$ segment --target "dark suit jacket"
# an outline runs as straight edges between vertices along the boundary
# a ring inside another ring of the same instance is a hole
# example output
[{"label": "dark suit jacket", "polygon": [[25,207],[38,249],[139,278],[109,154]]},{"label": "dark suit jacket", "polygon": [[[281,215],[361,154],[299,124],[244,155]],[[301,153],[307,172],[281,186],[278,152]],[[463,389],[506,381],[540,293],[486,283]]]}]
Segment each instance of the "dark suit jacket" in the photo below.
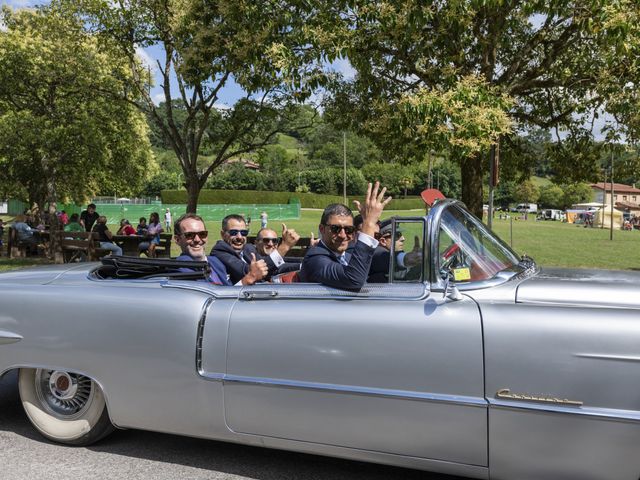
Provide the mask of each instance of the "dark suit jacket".
[{"label": "dark suit jacket", "polygon": [[[222,285],[228,286],[233,285],[229,282],[227,272],[225,266],[216,258],[212,256],[208,256],[207,260],[212,270],[216,274]],[[183,254],[176,258],[176,260],[188,261],[192,261],[194,259],[187,254]],[[210,281],[214,281],[215,276],[210,277]]]},{"label": "dark suit jacket", "polygon": [[384,283],[388,282],[388,276],[390,264],[390,251],[379,245],[374,252],[367,281],[370,283]]},{"label": "dark suit jacket", "polygon": [[211,254],[223,263],[229,275],[232,285],[241,280],[249,271],[251,260],[251,253],[255,254],[257,259],[261,259],[266,262],[268,269],[268,275],[267,280],[273,275],[279,273],[278,268],[270,257],[266,256],[264,257],[258,254],[254,245],[250,244],[246,244],[241,253],[237,253],[235,249],[223,240],[219,240],[211,250]]},{"label": "dark suit jacket", "polygon": [[336,288],[356,290],[360,289],[366,282],[373,255],[375,249],[358,240],[352,250],[347,251],[346,258],[348,265],[344,266],[339,261],[337,255],[321,242],[307,252],[303,260],[299,276],[301,282],[310,282],[321,283]]}]

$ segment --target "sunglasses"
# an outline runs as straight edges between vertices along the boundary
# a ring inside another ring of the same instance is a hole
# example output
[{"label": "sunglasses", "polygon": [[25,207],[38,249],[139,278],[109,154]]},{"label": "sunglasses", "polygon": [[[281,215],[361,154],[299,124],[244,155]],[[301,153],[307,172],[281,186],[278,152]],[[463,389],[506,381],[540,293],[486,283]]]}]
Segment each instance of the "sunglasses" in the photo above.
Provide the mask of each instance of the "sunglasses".
[{"label": "sunglasses", "polygon": [[[391,233],[389,232],[390,233],[386,233],[383,235],[378,234],[379,236],[375,238],[377,239],[382,238],[389,238],[391,237]],[[396,231],[395,235],[395,239],[397,240],[401,238],[403,235],[404,234],[400,231]]]},{"label": "sunglasses", "polygon": [[231,237],[236,236],[239,234],[244,237],[248,236],[249,232],[249,230],[245,229],[239,230],[241,229],[231,229],[226,232],[227,233],[228,233]]},{"label": "sunglasses", "polygon": [[343,229],[346,235],[351,235],[356,231],[356,227],[354,226],[346,226],[330,224],[326,224],[325,226],[329,228],[331,233],[335,235],[339,234]]},{"label": "sunglasses", "polygon": [[260,241],[266,244],[272,244],[277,245],[279,242],[278,238],[272,238],[264,237],[260,239]]},{"label": "sunglasses", "polygon": [[185,239],[189,241],[193,241],[197,235],[201,240],[206,240],[208,236],[208,231],[204,230],[205,231],[193,232],[184,232],[180,234],[185,238]]}]

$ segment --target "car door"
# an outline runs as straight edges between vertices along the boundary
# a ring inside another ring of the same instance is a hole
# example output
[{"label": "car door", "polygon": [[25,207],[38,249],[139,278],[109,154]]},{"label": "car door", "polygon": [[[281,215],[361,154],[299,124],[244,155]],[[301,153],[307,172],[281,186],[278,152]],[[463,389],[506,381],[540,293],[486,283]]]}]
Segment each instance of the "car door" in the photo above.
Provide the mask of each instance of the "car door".
[{"label": "car door", "polygon": [[419,275],[412,280],[365,286],[358,294],[313,284],[253,286],[246,289],[231,313],[227,344],[227,359],[224,377],[225,416],[228,426],[236,432],[483,466],[487,466],[487,411],[484,396],[481,322],[477,305],[468,298],[452,301],[430,291]]}]

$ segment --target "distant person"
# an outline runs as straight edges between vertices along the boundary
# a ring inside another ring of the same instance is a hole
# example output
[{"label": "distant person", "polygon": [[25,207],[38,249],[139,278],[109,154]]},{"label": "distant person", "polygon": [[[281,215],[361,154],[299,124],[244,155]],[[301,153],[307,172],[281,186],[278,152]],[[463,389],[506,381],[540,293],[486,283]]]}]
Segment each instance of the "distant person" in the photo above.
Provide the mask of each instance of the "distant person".
[{"label": "distant person", "polygon": [[96,211],[96,205],[92,203],[87,206],[87,209],[81,212],[80,217],[80,223],[85,229],[85,231],[90,232],[100,215]]},{"label": "distant person", "polygon": [[86,231],[84,227],[79,223],[79,216],[77,213],[73,213],[70,217],[68,222],[64,227],[64,231],[67,232],[84,232]]},{"label": "distant person", "polygon": [[149,218],[149,224],[147,227],[145,236],[149,240],[140,243],[138,248],[140,252],[144,253],[151,258],[155,258],[156,254],[155,250],[160,241],[160,234],[164,231],[160,221],[159,215],[157,212],[153,212]]},{"label": "distant person", "polygon": [[25,245],[30,253],[37,253],[40,240],[38,231],[30,226],[26,222],[26,217],[23,215],[17,215],[14,220],[12,227],[16,232],[18,243]]},{"label": "distant person", "polygon": [[4,243],[3,244],[4,228],[4,223],[2,219],[0,219],[0,256],[2,256],[2,252]]},{"label": "distant person", "polygon": [[[176,260],[180,260],[207,261],[211,270],[208,280],[212,283],[218,285],[232,285],[228,278],[228,274],[225,266],[216,256],[206,256],[206,247],[208,235],[204,222],[200,216],[188,213],[177,219],[174,226],[174,236],[176,243],[180,246],[182,253]],[[238,281],[235,285],[251,285],[263,278],[266,268],[263,261],[257,260],[254,256],[251,260],[247,274]]]},{"label": "distant person", "polygon": [[169,208],[166,208],[166,210],[164,216],[165,226],[165,230],[169,233],[171,232],[172,224],[172,218],[171,213]]},{"label": "distant person", "polygon": [[58,214],[59,222],[64,226],[66,226],[69,222],[69,217],[64,209]]},{"label": "distant person", "polygon": [[120,223],[120,227],[116,233],[118,235],[136,235],[136,229],[130,224],[129,220],[125,219],[121,219]]},{"label": "distant person", "polygon": [[145,217],[140,217],[139,219],[139,223],[136,228],[136,234],[140,236],[145,236],[147,233],[147,221]]},{"label": "distant person", "polygon": [[110,251],[112,255],[122,255],[123,252],[121,248],[112,241],[113,233],[108,229],[107,222],[107,216],[99,216],[94,226],[93,231],[98,233],[98,240],[100,244],[100,248],[105,249]]},{"label": "distant person", "polygon": [[268,215],[266,211],[264,211],[260,213],[261,229],[267,228],[268,219]]},{"label": "distant person", "polygon": [[316,282],[336,288],[359,290],[366,282],[374,252],[379,242],[374,237],[379,219],[385,206],[391,201],[391,197],[383,198],[387,188],[380,189],[379,181],[373,185],[369,183],[364,205],[355,202],[363,218],[363,225],[351,252],[346,252],[356,233],[352,211],[347,206],[340,204],[332,204],[326,207],[322,215],[319,227],[321,238],[320,242],[314,247],[309,249],[303,260],[299,276],[301,282]]}]

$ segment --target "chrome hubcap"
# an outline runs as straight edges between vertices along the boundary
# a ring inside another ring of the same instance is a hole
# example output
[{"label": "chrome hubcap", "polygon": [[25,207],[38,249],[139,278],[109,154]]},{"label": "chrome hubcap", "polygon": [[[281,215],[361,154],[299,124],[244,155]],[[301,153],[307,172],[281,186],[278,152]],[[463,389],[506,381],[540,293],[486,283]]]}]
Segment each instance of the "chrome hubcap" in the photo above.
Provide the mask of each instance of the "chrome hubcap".
[{"label": "chrome hubcap", "polygon": [[59,418],[67,420],[72,420],[81,416],[93,399],[94,391],[92,380],[88,377],[73,373],[63,371],[38,369],[36,372],[35,383],[37,396],[41,403],[50,413]]}]

